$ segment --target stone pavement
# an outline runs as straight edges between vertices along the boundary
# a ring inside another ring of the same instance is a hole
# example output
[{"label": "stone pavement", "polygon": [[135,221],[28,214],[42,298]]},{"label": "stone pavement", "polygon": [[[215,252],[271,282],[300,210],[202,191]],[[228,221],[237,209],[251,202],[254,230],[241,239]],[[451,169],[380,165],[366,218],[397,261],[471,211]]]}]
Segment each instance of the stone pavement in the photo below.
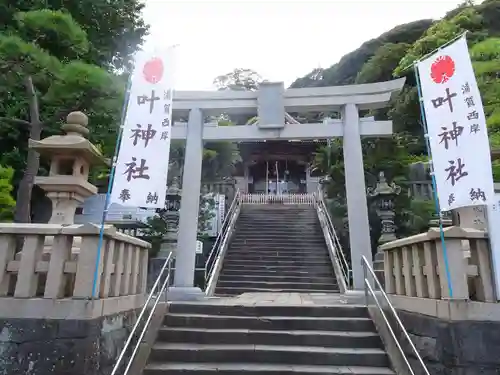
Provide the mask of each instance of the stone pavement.
[{"label": "stone pavement", "polygon": [[305,305],[310,306],[325,306],[342,304],[357,305],[364,305],[364,293],[350,292],[349,294],[329,293],[293,293],[263,292],[261,293],[245,293],[238,296],[230,297],[208,297],[202,302],[212,304],[235,305],[251,306],[258,305],[280,305],[301,306]]}]

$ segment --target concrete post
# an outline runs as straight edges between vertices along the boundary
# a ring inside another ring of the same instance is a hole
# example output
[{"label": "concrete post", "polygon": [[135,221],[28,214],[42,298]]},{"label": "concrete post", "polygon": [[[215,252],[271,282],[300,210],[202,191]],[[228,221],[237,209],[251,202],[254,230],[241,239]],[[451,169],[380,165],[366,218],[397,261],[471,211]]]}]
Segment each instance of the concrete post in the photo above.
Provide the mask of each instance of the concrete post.
[{"label": "concrete post", "polygon": [[344,169],[345,167],[345,182],[347,202],[351,259],[353,275],[353,284],[354,288],[359,290],[364,288],[364,279],[361,258],[364,254],[371,266],[372,258],[368,216],[368,212],[362,150],[361,146],[359,114],[355,104],[346,104],[343,111],[343,126],[344,130],[343,139]]},{"label": "concrete post", "polygon": [[190,111],[187,130],[185,157],[183,174],[177,249],[175,265],[175,271],[174,286],[170,289],[167,297],[170,300],[189,300],[202,298],[204,295],[200,289],[194,287],[194,279],[196,256],[196,247],[201,180],[203,149],[203,128],[204,124],[202,111],[199,109],[191,109]]}]

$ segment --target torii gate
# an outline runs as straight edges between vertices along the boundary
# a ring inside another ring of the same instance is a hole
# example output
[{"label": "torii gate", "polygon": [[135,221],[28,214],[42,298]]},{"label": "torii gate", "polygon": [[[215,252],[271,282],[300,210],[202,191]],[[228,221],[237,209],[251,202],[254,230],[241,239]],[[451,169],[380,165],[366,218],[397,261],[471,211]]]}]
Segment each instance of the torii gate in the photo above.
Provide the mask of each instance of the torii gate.
[{"label": "torii gate", "polygon": [[[361,137],[380,137],[392,135],[392,122],[369,119],[360,119],[358,110],[385,108],[392,95],[400,91],[406,79],[402,79],[370,84],[294,89],[284,89],[284,84],[267,82],[261,84],[258,91],[175,91],[173,99],[174,114],[188,117],[188,123],[177,123],[172,128],[172,139],[186,139],[186,144],[180,213],[175,279],[168,297],[174,299],[191,299],[201,294],[201,290],[193,286],[196,252],[197,227],[201,181],[203,141],[245,141],[325,139],[337,137],[343,137],[343,146],[350,244],[354,289],[362,289],[364,285],[361,257],[372,260]],[[342,114],[340,120],[327,119],[323,123],[303,124],[284,124],[288,112],[304,113],[313,111],[338,111]],[[204,123],[204,118],[222,113],[258,115],[258,124],[242,126],[228,126],[220,127],[212,123]]]}]

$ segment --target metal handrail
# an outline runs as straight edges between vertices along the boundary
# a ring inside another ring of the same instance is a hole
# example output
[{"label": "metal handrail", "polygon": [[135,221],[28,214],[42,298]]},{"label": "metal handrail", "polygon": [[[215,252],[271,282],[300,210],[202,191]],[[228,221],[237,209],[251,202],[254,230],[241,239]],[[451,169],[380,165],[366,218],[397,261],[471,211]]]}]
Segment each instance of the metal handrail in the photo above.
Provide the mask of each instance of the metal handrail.
[{"label": "metal handrail", "polygon": [[[144,323],[142,330],[129,358],[124,371],[121,375],[127,375],[133,363],[135,357],[142,341],[148,329],[150,323],[154,315],[157,306],[166,288],[170,281],[171,273],[172,255],[170,253],[160,271],[159,275],[154,284],[135,323],[119,356],[110,375],[117,375],[127,352],[138,328],[141,324],[148,308],[149,302],[154,299],[153,305]],[[160,284],[160,280],[165,276],[165,279],[155,296],[155,292]]]},{"label": "metal handrail", "polygon": [[241,199],[241,194],[239,189],[238,189],[233,200],[229,209],[225,217],[215,242],[207,258],[205,265],[205,284],[207,283],[213,270],[214,265],[221,247],[220,245],[222,244],[230,223],[230,220],[237,206],[238,201]]},{"label": "metal handrail", "polygon": [[381,305],[377,297],[375,292],[369,282],[367,272],[370,272],[372,278],[377,286],[379,291],[384,298],[397,324],[403,333],[417,359],[426,375],[430,375],[430,374],[425,364],[417,350],[399,317],[394,307],[390,301],[382,286],[365,256],[362,256],[361,264],[362,264],[364,275],[365,303],[368,308],[368,293],[370,293],[373,298],[393,339],[403,359],[409,370],[411,375],[415,375],[406,355],[403,350]]},{"label": "metal handrail", "polygon": [[352,271],[342,249],[342,247],[337,235],[328,210],[321,191],[320,188],[317,193],[317,200],[319,208],[324,214],[326,218],[327,229],[330,237],[334,246],[335,254],[340,261],[340,267],[346,284],[349,289],[351,286],[351,279]]}]

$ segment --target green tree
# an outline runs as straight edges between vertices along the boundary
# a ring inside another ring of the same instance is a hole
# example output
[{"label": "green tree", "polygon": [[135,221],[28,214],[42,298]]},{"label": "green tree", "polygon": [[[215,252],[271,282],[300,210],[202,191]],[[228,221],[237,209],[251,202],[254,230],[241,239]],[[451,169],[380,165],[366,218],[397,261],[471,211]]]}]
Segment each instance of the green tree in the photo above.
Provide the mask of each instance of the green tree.
[{"label": "green tree", "polygon": [[317,86],[329,86],[350,84],[354,83],[358,74],[369,59],[374,56],[378,49],[385,44],[390,43],[400,43],[411,44],[421,37],[424,32],[431,26],[433,20],[420,20],[409,23],[400,25],[374,39],[368,41],[364,43],[357,49],[347,54],[341,58],[339,62],[326,69],[316,69],[307,75],[294,81],[291,86],[295,88]]},{"label": "green tree", "polygon": [[[14,167],[18,173],[24,170],[17,191],[17,203],[15,215],[15,222],[30,222],[30,211],[31,193],[36,175],[40,166],[39,156],[36,152],[27,149],[27,138],[39,140],[43,130],[48,134],[59,133],[60,121],[72,110],[81,110],[89,114],[90,122],[91,140],[101,145],[113,143],[124,89],[115,77],[97,66],[84,63],[78,60],[61,60],[47,52],[49,50],[59,52],[55,45],[58,40],[62,43],[61,48],[65,54],[76,57],[85,52],[89,44],[85,37],[85,32],[77,25],[69,14],[58,11],[39,10],[16,14],[18,34],[0,34],[0,111],[3,115],[0,119],[1,146],[5,153],[0,158],[0,163]],[[21,36],[28,37],[33,41],[23,40]],[[43,49],[37,42],[46,43]]]},{"label": "green tree", "polygon": [[[405,236],[418,233],[427,226],[434,210],[432,202],[423,202],[412,199],[407,195],[409,164],[419,160],[408,153],[408,145],[415,141],[412,137],[404,134],[395,134],[390,138],[375,138],[362,140],[362,149],[364,161],[365,181],[367,186],[375,187],[378,180],[378,175],[381,171],[385,172],[386,178],[402,186],[403,190],[401,194],[395,198],[397,234],[401,236]],[[334,140],[327,146],[323,146],[316,152],[313,165],[316,170],[329,177],[326,182],[326,190],[329,210],[344,246],[348,248],[348,233],[344,224],[347,213],[347,207],[345,185],[345,176],[342,144],[342,140]],[[380,235],[380,221],[376,212],[376,201],[369,199],[369,217],[373,249],[376,249],[378,239]]]},{"label": "green tree", "polygon": [[[366,186],[374,186],[378,171],[384,171],[388,179],[394,181],[403,187],[403,192],[396,199],[396,220],[399,236],[405,236],[425,230],[434,211],[433,202],[409,198],[405,191],[409,180],[409,164],[427,159],[416,83],[412,63],[467,30],[470,51],[487,118],[490,141],[493,148],[500,147],[500,89],[498,72],[500,67],[500,0],[487,0],[477,5],[468,0],[451,11],[441,20],[436,21],[424,20],[405,25],[401,25],[375,39],[366,42],[356,50],[342,57],[339,62],[327,69],[316,69],[293,83],[291,87],[308,87],[338,85],[355,83],[368,83],[387,80],[393,77],[406,77],[405,87],[390,103],[389,109],[369,112],[378,119],[392,119],[395,135],[391,138],[362,140]],[[320,147],[315,155],[314,166],[329,177],[326,186],[329,204],[339,231],[346,237],[343,218],[346,214],[342,142],[336,140],[328,147]],[[370,221],[373,239],[377,238],[380,227],[374,211],[374,207],[370,206]],[[494,162],[494,177],[500,180],[500,162]]]},{"label": "green tree", "polygon": [[[160,211],[157,214],[147,219],[148,227],[144,229],[145,237],[152,245],[152,247],[150,255],[154,257],[160,248],[163,238],[171,228],[168,220],[167,220]],[[205,232],[207,231],[209,222],[214,217],[213,210],[215,206],[215,199],[210,195],[200,195],[200,207],[198,215],[198,227],[197,238],[202,241],[205,239]]]},{"label": "green tree", "polygon": [[[71,15],[75,22],[81,26],[88,44],[88,48],[78,57],[85,62],[108,68],[129,70],[131,63],[131,58],[148,33],[148,27],[141,16],[145,3],[139,0],[67,0],[63,1],[57,0],[0,0],[0,32],[18,32],[18,24],[15,16],[20,12],[25,12],[42,10],[53,11]],[[56,23],[40,23],[34,29],[35,33],[43,27],[48,29],[55,26],[54,33],[44,43],[43,48],[49,47],[49,53],[61,59],[68,59],[72,56],[62,56],[54,52],[54,46],[61,46],[62,27]],[[71,28],[65,30],[71,33]],[[73,35],[70,40],[76,40]],[[56,42],[52,43],[55,37]],[[62,48],[61,53],[66,49]],[[42,21],[42,17],[37,19]]]},{"label": "green tree", "polygon": [[12,168],[4,167],[0,166],[0,222],[7,222],[13,220],[13,211],[15,206],[15,202],[11,195],[13,188],[11,183],[14,172]]},{"label": "green tree", "polygon": [[387,81],[392,79],[394,68],[397,67],[400,61],[406,54],[411,45],[406,43],[387,43],[378,48],[373,56],[363,65],[356,78],[356,83],[360,84],[365,83],[371,83]]},{"label": "green tree", "polygon": [[[231,177],[234,171],[236,164],[241,161],[240,152],[237,144],[230,142],[206,142],[203,149],[202,174],[201,179],[202,183],[212,182],[226,178]],[[260,76],[254,71],[247,69],[237,69],[225,75],[218,76],[214,81],[214,85],[220,90],[249,90],[256,89],[261,80]],[[182,180],[185,152],[185,141],[174,140],[171,144],[169,159],[168,185],[172,184],[174,178]],[[198,220],[198,236],[200,239],[204,236],[201,234],[207,230],[207,226],[213,216],[213,209],[215,205],[214,199],[209,195],[200,194],[200,202]],[[160,215],[156,215],[148,220],[150,227],[148,230],[149,235],[159,241],[168,230],[168,224]],[[229,120],[229,116],[222,115],[212,120],[218,121],[218,126],[233,126],[233,123]]]},{"label": "green tree", "polygon": [[234,90],[253,91],[258,89],[258,86],[263,79],[258,73],[250,69],[237,68],[232,71],[228,73],[219,76],[214,79],[213,84],[216,86],[218,90]]},{"label": "green tree", "polygon": [[[405,130],[413,134],[422,133],[417,92],[413,76],[413,71],[406,70],[413,62],[431,52],[467,30],[467,36],[471,57],[483,103],[487,122],[491,148],[500,148],[500,113],[499,109],[500,85],[500,80],[498,76],[500,52],[500,0],[491,0],[475,6],[470,2],[465,2],[451,12],[443,19],[436,23],[418,40],[409,48],[407,53],[401,60],[394,72],[395,75],[408,75],[409,85],[397,100],[391,112],[398,131]],[[494,179],[500,179],[500,163],[493,162]]]}]

